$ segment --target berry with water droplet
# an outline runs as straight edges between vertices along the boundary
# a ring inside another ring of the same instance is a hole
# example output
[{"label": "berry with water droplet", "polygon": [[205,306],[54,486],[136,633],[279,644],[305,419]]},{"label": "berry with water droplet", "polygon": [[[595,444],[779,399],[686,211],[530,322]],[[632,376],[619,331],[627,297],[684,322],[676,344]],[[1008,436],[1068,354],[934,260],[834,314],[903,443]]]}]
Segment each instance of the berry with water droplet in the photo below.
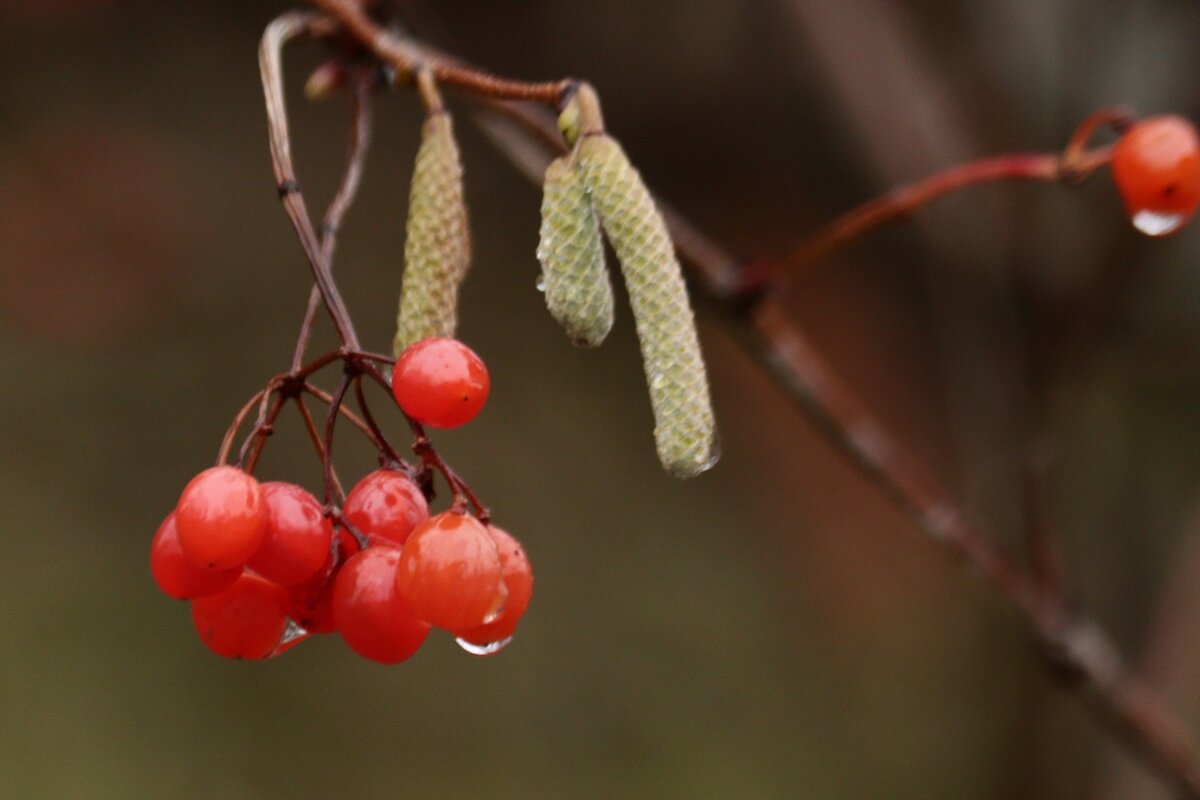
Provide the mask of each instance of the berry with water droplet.
[{"label": "berry with water droplet", "polygon": [[248,562],[249,567],[264,577],[286,586],[292,586],[307,582],[319,573],[328,561],[333,534],[331,521],[324,516],[323,507],[314,496],[298,485],[281,482],[267,482],[262,485],[263,495],[267,511],[267,528],[263,540]]},{"label": "berry with water droplet", "polygon": [[503,609],[495,620],[460,634],[460,643],[465,649],[467,644],[476,646],[477,650],[468,651],[485,656],[501,649],[489,650],[489,646],[504,642],[512,636],[531,599],[533,587],[533,579],[530,562],[519,542],[507,532],[490,524],[487,529],[499,553],[503,574],[503,579],[508,595]]},{"label": "berry with water droplet", "polygon": [[220,570],[199,566],[185,556],[179,543],[174,511],[160,525],[152,541],[150,555],[151,572],[156,584],[167,595],[176,599],[187,600],[219,593],[233,584],[241,572],[240,568]]},{"label": "berry with water droplet", "polygon": [[243,566],[259,546],[266,532],[267,514],[261,486],[253,476],[233,466],[218,466],[204,470],[192,479],[182,492],[175,511],[179,541],[186,556],[198,565],[214,569],[228,569]]},{"label": "berry with water droplet", "polygon": [[1113,176],[1130,217],[1138,229],[1151,236],[1167,235],[1177,230],[1191,218],[1200,202],[1200,137],[1191,122],[1179,116],[1170,115],[1149,118],[1134,124],[1114,145],[1111,165]]},{"label": "berry with water droplet", "polygon": [[286,613],[287,593],[282,587],[259,576],[245,572],[229,588],[218,594],[193,600],[191,609],[194,626],[204,644],[215,653],[227,658],[250,659],[262,659],[272,654],[283,637],[288,625]]},{"label": "berry with water droplet", "polygon": [[458,635],[495,620],[503,608],[508,596],[499,553],[495,542],[481,522],[463,513],[449,511],[434,516],[417,528],[404,545],[398,575],[398,588],[420,619]]},{"label": "berry with water droplet", "polygon": [[401,550],[385,543],[356,553],[343,565],[333,585],[332,600],[333,621],[341,637],[352,650],[365,658],[388,664],[398,663],[411,657],[421,646],[427,637],[430,626],[416,617],[405,599],[397,590],[396,578],[401,556]]},{"label": "berry with water droplet", "polygon": [[439,429],[455,428],[467,423],[479,413],[487,399],[490,388],[489,374],[482,360],[468,347],[455,339],[436,337],[414,343],[402,352],[395,364],[392,380],[393,394],[401,409],[409,416],[421,423]]}]

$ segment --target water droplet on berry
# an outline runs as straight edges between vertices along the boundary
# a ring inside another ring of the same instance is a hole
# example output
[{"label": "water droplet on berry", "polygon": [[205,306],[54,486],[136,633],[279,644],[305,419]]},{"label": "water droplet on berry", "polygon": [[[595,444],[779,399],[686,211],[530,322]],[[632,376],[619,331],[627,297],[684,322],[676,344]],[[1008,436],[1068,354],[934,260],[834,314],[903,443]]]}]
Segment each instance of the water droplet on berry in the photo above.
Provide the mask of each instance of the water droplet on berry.
[{"label": "water droplet on berry", "polygon": [[1154,237],[1167,235],[1177,230],[1187,219],[1184,214],[1159,212],[1147,209],[1135,213],[1131,219],[1133,225],[1144,234]]},{"label": "water droplet on berry", "polygon": [[536,288],[538,292],[545,292],[546,288],[546,282],[544,276],[539,276],[536,282]]},{"label": "water droplet on berry", "polygon": [[289,618],[287,621],[287,625],[281,638],[279,644],[280,646],[288,644],[296,640],[307,636],[309,632],[304,628]]},{"label": "water droplet on berry", "polygon": [[465,651],[470,654],[478,656],[485,656],[494,654],[499,652],[509,645],[513,638],[511,636],[495,642],[480,645],[469,642],[461,638],[456,638],[456,643]]}]

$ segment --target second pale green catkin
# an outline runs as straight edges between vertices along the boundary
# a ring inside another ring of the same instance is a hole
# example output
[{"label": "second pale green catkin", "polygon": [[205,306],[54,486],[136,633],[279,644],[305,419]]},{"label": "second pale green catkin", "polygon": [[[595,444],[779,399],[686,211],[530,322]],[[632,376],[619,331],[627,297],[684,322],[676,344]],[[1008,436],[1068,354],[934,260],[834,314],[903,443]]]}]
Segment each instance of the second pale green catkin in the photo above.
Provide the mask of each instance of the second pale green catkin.
[{"label": "second pale green catkin", "polygon": [[669,473],[682,479],[695,476],[714,466],[719,456],[719,445],[704,362],[683,277],[665,221],[641,179],[616,140],[603,133],[593,133],[579,138],[579,166],[606,234],[621,264],[640,342],[655,421],[655,440],[660,461]]},{"label": "second pale green catkin", "polygon": [[412,179],[405,245],[405,264],[393,351],[397,355],[414,342],[434,336],[453,337],[457,324],[457,304],[459,287],[466,274],[471,256],[467,214],[463,190],[463,169],[449,114],[437,110],[426,119]]},{"label": "second pale green catkin", "polygon": [[613,326],[614,308],[613,290],[606,268],[599,221],[588,196],[587,187],[572,157],[560,157],[551,162],[545,173],[541,211],[542,218],[537,255],[542,267],[541,284],[548,309],[576,345],[591,347],[599,346]]}]

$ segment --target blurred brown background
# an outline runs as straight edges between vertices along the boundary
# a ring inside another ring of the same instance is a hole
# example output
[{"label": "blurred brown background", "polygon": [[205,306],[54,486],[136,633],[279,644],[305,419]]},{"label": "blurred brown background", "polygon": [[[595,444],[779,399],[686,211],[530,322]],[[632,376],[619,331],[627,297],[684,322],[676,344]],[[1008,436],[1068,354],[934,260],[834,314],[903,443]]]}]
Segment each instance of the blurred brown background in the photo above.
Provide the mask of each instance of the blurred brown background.
[{"label": "blurred brown background", "polygon": [[[189,476],[210,463],[229,417],[272,374],[285,368],[309,282],[300,251],[273,193],[255,55],[256,39],[280,1],[5,0],[0,11],[0,442],[0,526],[8,541],[0,572],[0,796],[16,798],[535,797],[572,798],[1082,798],[1101,788],[1132,797],[1153,787],[1123,782],[1128,764],[1077,702],[1050,683],[1023,627],[986,586],[947,560],[820,439],[730,339],[718,315],[700,313],[726,453],[718,469],[691,483],[673,482],[657,469],[632,324],[624,306],[612,339],[596,353],[573,350],[545,312],[535,288],[539,196],[464,119],[461,130],[478,258],[464,295],[462,336],[489,361],[495,394],[478,422],[436,441],[529,549],[538,579],[534,603],[513,646],[497,658],[473,659],[438,635],[410,663],[389,669],[361,661],[330,637],[263,664],[221,662],[196,641],[185,607],[157,594],[146,565],[148,540]],[[1050,505],[1080,594],[1135,659],[1151,652],[1155,674],[1189,724],[1200,727],[1200,647],[1191,641],[1200,569],[1186,558],[1200,478],[1200,232],[1149,242],[1130,229],[1104,172],[1079,189],[1024,185],[980,188],[944,201],[833,258],[792,293],[795,317],[902,440],[930,462],[995,533],[1018,547],[1023,524],[1021,474],[1031,445],[1051,449]],[[412,0],[406,12],[414,31],[502,74],[532,78],[586,76],[601,90],[609,123],[655,189],[739,253],[777,255],[825,220],[891,185],[968,158],[1010,150],[1055,150],[1089,110],[1118,103],[1197,116],[1200,9],[1193,2],[696,0],[578,2]],[[390,340],[410,167],[421,113],[414,97],[382,97],[368,177],[345,231],[338,272],[365,341],[382,350]],[[345,153],[345,101],[309,106],[293,91],[293,129],[310,206],[321,206]],[[319,470],[293,417],[285,416],[261,474],[317,484]],[[306,44],[288,56],[293,89],[323,52]],[[344,436],[342,474],[366,471],[371,455]],[[1154,608],[1174,590],[1177,628],[1161,627]]]}]

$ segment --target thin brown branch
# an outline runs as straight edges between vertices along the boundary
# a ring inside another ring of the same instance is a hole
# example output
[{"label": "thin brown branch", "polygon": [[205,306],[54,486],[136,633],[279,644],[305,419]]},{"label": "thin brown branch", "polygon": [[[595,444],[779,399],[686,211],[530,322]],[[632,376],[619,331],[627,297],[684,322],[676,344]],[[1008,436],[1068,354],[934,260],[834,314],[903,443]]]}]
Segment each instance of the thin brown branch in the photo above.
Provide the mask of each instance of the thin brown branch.
[{"label": "thin brown branch", "polygon": [[272,435],[274,423],[283,406],[285,398],[282,394],[276,395],[274,402],[268,405],[268,399],[271,395],[265,394],[261,403],[258,418],[252,430],[243,444],[239,452],[239,465],[248,472],[253,472],[263,449],[267,438]]},{"label": "thin brown branch", "polygon": [[348,364],[342,374],[337,387],[331,398],[325,424],[323,442],[320,452],[322,463],[324,490],[324,503],[327,508],[337,497],[339,505],[343,499],[337,482],[334,478],[332,460],[335,427],[347,392],[355,377],[353,369]]},{"label": "thin brown branch", "polygon": [[[824,364],[801,331],[787,317],[772,294],[761,294],[747,301],[734,290],[740,285],[740,262],[680,215],[673,213],[667,217],[678,252],[703,293],[727,313],[722,316],[741,343],[833,444],[874,484],[915,520],[920,532],[987,578],[1007,604],[1018,611],[1054,664],[1053,674],[1066,687],[1078,689],[1096,715],[1135,754],[1184,797],[1200,798],[1200,782],[1194,737],[1152,691],[1128,674],[1113,643],[1095,621],[1069,610],[1063,597],[1045,595],[1022,565],[1000,550],[997,539],[975,525],[960,505],[897,440],[881,427],[854,393]],[[554,149],[544,146],[554,135],[554,122],[543,114],[540,122],[527,108],[491,102],[481,125],[501,151],[537,184]],[[981,172],[960,173],[953,181],[909,188],[907,198],[930,199],[952,187],[1010,172],[1012,167],[1001,162]],[[1049,180],[1057,175],[1058,155],[1035,157],[1021,169]],[[853,224],[859,232],[895,217],[894,206],[864,214]],[[1092,169],[1106,162],[1108,151],[1098,150],[1084,166]]]},{"label": "thin brown branch", "polygon": [[[339,408],[339,413],[343,416],[371,441],[377,450],[383,451],[383,444],[378,440],[370,427],[364,420],[351,410],[342,404]],[[303,387],[303,392],[312,396],[327,406],[332,404],[333,396],[318,387],[306,383]]]},{"label": "thin brown branch", "polygon": [[[1095,622],[1069,610],[1058,589],[1049,594],[1021,564],[1002,551],[993,537],[973,523],[957,501],[873,417],[851,390],[827,367],[770,292],[739,292],[745,281],[740,263],[677,213],[668,216],[678,251],[706,294],[729,313],[725,315],[747,349],[828,438],[877,487],[914,518],[919,530],[950,553],[984,575],[1009,605],[1019,612],[1056,666],[1052,673],[1066,685],[1079,689],[1095,712],[1131,750],[1186,797],[1200,798],[1200,781],[1193,738],[1155,694],[1128,674],[1114,645]],[[493,102],[498,98],[557,100],[570,83],[548,84],[545,98],[534,97],[526,90],[505,94],[507,83],[490,77],[486,83],[473,83],[481,74],[439,54],[384,33],[349,0],[312,0],[338,19],[353,39],[406,75],[423,64],[443,83],[461,86],[492,100],[486,105],[518,123],[488,118],[484,129],[533,181],[540,183],[547,160],[560,147],[552,119],[512,104]],[[1109,151],[1103,148],[1082,153],[1007,156],[957,167],[891,193],[840,218],[800,248],[788,261],[796,271],[841,245],[948,192],[987,181],[1009,179],[1074,180],[1107,163]],[[418,439],[415,448],[428,465],[424,432],[410,420]],[[457,476],[445,469],[444,473],[460,502]],[[376,380],[387,384],[370,364],[363,367]]]},{"label": "thin brown branch", "polygon": [[358,406],[363,420],[373,433],[375,438],[379,442],[381,454],[386,461],[393,465],[401,466],[407,471],[411,473],[411,469],[398,454],[394,448],[386,438],[371,412],[363,390],[362,377],[357,375],[354,384],[356,402]]},{"label": "thin brown branch", "polygon": [[[326,461],[323,441],[320,433],[302,395],[297,395],[293,399],[304,423],[305,428],[313,445],[317,452],[322,464]],[[344,497],[345,493],[335,468],[331,465],[330,472],[338,497]]]},{"label": "thin brown branch", "polygon": [[[353,90],[350,133],[347,160],[340,185],[323,218],[321,229],[321,251],[324,262],[332,272],[338,236],[346,216],[358,192],[370,143],[373,117],[373,98],[376,80],[368,69],[359,70],[352,83]],[[315,284],[310,295],[293,355],[292,371],[299,369],[310,341],[317,310],[321,304],[321,291]]]},{"label": "thin brown branch", "polygon": [[243,406],[237,413],[224,434],[219,450],[217,460],[217,465],[223,465],[227,463],[232,449],[232,445],[238,431],[247,417],[261,402],[269,389],[264,389],[255,393]]},{"label": "thin brown branch", "polygon": [[1024,525],[1026,548],[1031,576],[1043,595],[1065,598],[1069,592],[1062,547],[1052,513],[1048,487],[1051,459],[1049,448],[1041,442],[1030,449],[1025,466],[1023,493],[1025,501],[1025,515]]},{"label": "thin brown branch", "polygon": [[318,15],[302,12],[291,12],[278,17],[267,26],[260,44],[259,60],[268,120],[270,150],[277,186],[282,203],[294,227],[310,265],[315,282],[343,345],[352,349],[359,349],[357,336],[350,315],[334,282],[303,198],[293,163],[283,87],[282,48],[288,41],[304,35],[323,35],[329,32],[329,23]]},{"label": "thin brown branch", "polygon": [[419,68],[427,68],[438,83],[463,89],[477,95],[499,99],[535,101],[555,107],[575,82],[569,79],[551,82],[529,82],[509,80],[464,66],[410,40],[402,39],[375,24],[354,0],[312,0],[313,4],[335,18],[354,39],[383,63],[395,69],[398,77],[411,79]]}]

